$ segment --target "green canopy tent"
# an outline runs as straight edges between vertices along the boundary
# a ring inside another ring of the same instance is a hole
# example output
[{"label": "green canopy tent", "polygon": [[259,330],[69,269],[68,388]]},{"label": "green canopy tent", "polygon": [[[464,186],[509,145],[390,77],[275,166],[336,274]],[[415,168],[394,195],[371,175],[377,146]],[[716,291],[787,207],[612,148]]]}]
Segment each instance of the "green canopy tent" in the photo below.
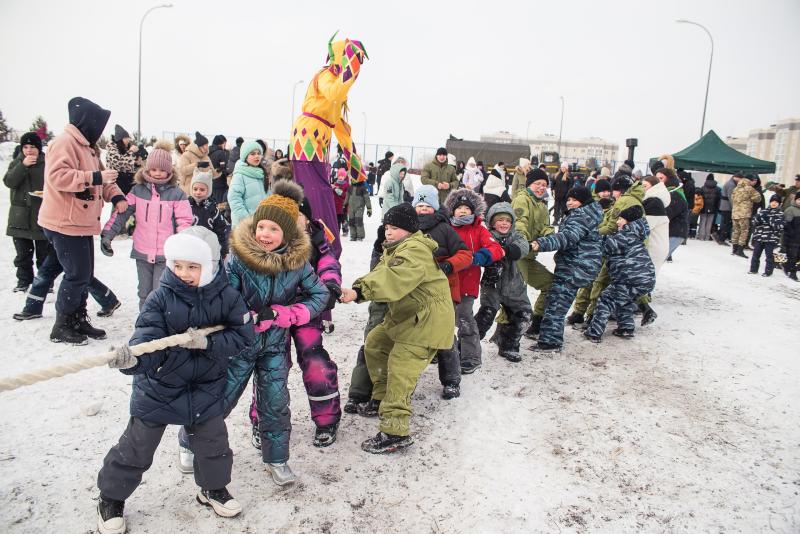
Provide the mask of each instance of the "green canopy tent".
[{"label": "green canopy tent", "polygon": [[[675,167],[684,169],[727,174],[733,174],[739,171],[761,174],[769,174],[774,173],[776,168],[775,163],[751,157],[736,150],[726,144],[714,131],[710,130],[700,139],[688,147],[672,155],[674,159]],[[651,160],[651,168],[655,159]]]}]

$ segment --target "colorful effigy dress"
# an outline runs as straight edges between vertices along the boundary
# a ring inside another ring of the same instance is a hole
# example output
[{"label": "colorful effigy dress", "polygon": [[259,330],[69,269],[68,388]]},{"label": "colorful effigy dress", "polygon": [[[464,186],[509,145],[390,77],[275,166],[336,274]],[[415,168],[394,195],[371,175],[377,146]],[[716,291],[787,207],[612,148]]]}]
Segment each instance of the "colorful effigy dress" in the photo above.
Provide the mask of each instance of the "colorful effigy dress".
[{"label": "colorful effigy dress", "polygon": [[341,254],[341,244],[332,189],[329,182],[330,168],[328,156],[333,133],[342,149],[350,179],[354,181],[366,181],[366,176],[351,137],[351,128],[346,121],[348,111],[347,94],[357,78],[362,64],[368,56],[361,42],[348,39],[332,42],[328,44],[328,63],[314,77],[307,90],[302,106],[302,111],[293,126],[290,144],[292,164],[295,180],[303,186],[315,218],[320,218],[337,235],[331,246],[337,259]]}]

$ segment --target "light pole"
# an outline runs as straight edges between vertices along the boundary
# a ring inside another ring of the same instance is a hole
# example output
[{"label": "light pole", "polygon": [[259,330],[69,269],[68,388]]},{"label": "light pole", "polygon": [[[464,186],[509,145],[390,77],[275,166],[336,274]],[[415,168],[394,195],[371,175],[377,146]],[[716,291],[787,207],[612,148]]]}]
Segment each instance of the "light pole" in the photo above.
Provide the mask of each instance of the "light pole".
[{"label": "light pole", "polygon": [[295,95],[297,87],[305,81],[299,80],[294,84],[292,94],[292,102],[291,113],[292,113],[290,129],[289,134],[289,144],[291,144],[292,136],[292,130],[295,118]]},{"label": "light pole", "polygon": [[528,142],[529,136],[529,132],[530,126],[532,121],[529,120],[527,123],[526,132],[526,143]]},{"label": "light pole", "polygon": [[709,90],[714,48],[714,44],[712,35],[706,27],[696,22],[684,19],[679,19],[675,22],[680,23],[689,24],[697,26],[704,30],[710,39],[711,47],[708,72],[706,89],[701,126],[700,137],[703,136],[708,96]]},{"label": "light pole", "polygon": [[561,153],[562,135],[563,129],[564,107],[565,102],[564,101],[564,97],[560,95],[561,103],[561,119],[559,133],[558,149],[559,155],[560,160],[562,155]]},{"label": "light pole", "polygon": [[141,140],[142,135],[141,128],[141,96],[142,74],[142,34],[144,21],[148,14],[153,11],[160,8],[169,8],[173,7],[172,4],[164,4],[152,7],[145,12],[140,21],[139,34],[139,47],[138,70],[138,96],[137,119],[137,134]]},{"label": "light pole", "polygon": [[364,118],[364,125],[363,142],[364,146],[363,157],[366,157],[366,143],[367,123],[367,117],[366,113],[362,111],[362,114]]}]

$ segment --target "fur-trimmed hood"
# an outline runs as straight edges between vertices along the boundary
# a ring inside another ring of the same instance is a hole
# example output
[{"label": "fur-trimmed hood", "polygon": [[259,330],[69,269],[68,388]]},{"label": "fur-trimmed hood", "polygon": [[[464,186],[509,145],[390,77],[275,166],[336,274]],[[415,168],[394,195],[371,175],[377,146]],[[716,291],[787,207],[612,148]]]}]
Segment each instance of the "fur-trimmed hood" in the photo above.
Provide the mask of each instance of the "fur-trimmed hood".
[{"label": "fur-trimmed hood", "polygon": [[175,137],[175,147],[177,151],[177,145],[181,142],[179,141],[184,141],[186,144],[187,149],[190,143],[191,145],[191,140],[188,136],[181,134],[180,134]]},{"label": "fur-trimmed hood", "polygon": [[507,202],[497,202],[489,209],[488,214],[486,219],[487,227],[491,228],[491,221],[494,216],[501,213],[506,214],[510,216],[512,221],[512,226],[516,221],[516,217],[513,209],[511,204]]},{"label": "fur-trimmed hood", "polygon": [[450,193],[445,200],[444,205],[450,215],[452,215],[454,207],[459,197],[466,196],[475,207],[474,214],[477,218],[483,218],[487,208],[486,203],[481,195],[472,190],[464,188],[455,190]]},{"label": "fur-trimmed hood", "polygon": [[270,167],[270,173],[272,181],[282,179],[291,181],[294,179],[292,166],[290,161],[286,158],[282,158],[272,163]]},{"label": "fur-trimmed hood", "polygon": [[252,217],[247,217],[236,226],[230,236],[230,250],[249,268],[257,272],[272,276],[284,271],[298,270],[311,258],[311,244],[310,239],[306,232],[298,232],[298,236],[293,239],[283,247],[284,252],[268,252],[256,241],[252,226]]}]

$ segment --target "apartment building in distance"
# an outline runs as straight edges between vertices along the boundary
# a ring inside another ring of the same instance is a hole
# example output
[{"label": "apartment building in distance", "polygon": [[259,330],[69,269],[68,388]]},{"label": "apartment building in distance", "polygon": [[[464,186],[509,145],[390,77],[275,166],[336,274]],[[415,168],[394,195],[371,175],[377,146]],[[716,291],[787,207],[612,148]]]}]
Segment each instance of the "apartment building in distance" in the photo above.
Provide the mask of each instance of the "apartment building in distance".
[{"label": "apartment building in distance", "polygon": [[776,165],[776,171],[774,175],[762,175],[762,181],[774,181],[788,186],[794,184],[794,176],[800,173],[800,118],[795,117],[781,120],[767,128],[763,128],[751,130],[746,138],[736,137],[728,137],[724,140],[728,145],[750,156],[770,161],[774,161]]},{"label": "apartment building in distance", "polygon": [[531,154],[536,155],[546,151],[558,152],[562,161],[582,164],[592,157],[600,164],[611,164],[619,159],[619,144],[604,140],[597,137],[591,137],[574,140],[562,139],[559,147],[559,139],[557,135],[545,134],[528,138],[503,131],[487,135],[480,135],[480,142],[526,144],[531,147]]}]

